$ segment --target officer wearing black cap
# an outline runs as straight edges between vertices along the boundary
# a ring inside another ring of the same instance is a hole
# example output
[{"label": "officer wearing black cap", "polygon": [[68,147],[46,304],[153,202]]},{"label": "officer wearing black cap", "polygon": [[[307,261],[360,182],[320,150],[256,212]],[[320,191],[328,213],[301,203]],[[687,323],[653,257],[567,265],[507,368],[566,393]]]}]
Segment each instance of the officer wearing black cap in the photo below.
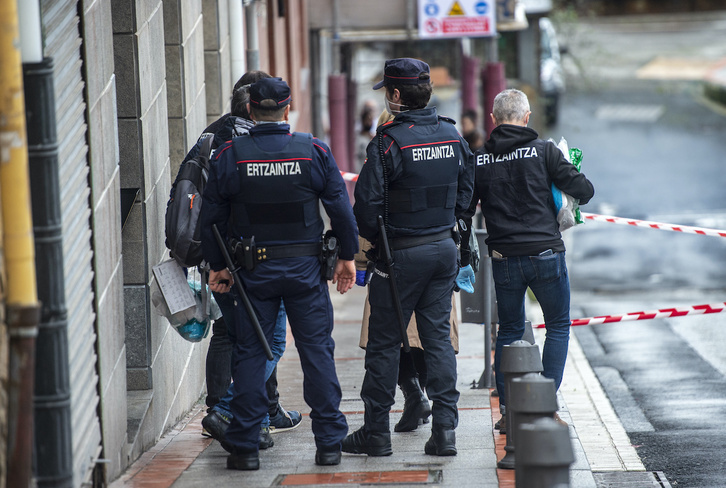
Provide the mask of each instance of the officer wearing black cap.
[{"label": "officer wearing black cap", "polygon": [[[239,275],[268,342],[272,341],[274,326],[281,300],[285,303],[290,325],[300,357],[304,378],[304,397],[311,409],[312,428],[317,448],[315,462],[321,466],[340,463],[341,442],[349,430],[340,408],[341,392],[334,365],[333,312],[326,279],[321,275],[320,244],[325,227],[319,209],[322,202],[340,244],[339,257],[332,279],[341,294],[353,287],[355,276],[353,259],[358,247],[357,229],[345,185],[328,146],[308,133],[291,133],[288,121],[290,99],[290,87],[280,77],[258,80],[250,88],[250,116],[257,123],[248,133],[220,146],[212,159],[202,214],[202,242],[204,257],[211,265],[209,280],[211,291],[236,293],[233,278],[216,243],[212,227],[215,223],[223,236],[254,238],[258,251]],[[266,413],[268,404],[264,381],[265,355],[241,300],[237,299],[233,373],[235,394],[231,407],[234,418],[225,436],[231,452],[226,464],[229,469],[259,470],[258,448],[260,424]]]},{"label": "officer wearing black cap", "polygon": [[392,253],[404,323],[415,313],[428,370],[426,390],[432,402],[432,434],[424,447],[425,454],[456,455],[454,430],[458,423],[455,354],[449,337],[451,301],[458,269],[456,244],[453,232],[456,218],[466,210],[472,197],[474,173],[473,156],[451,119],[438,116],[435,108],[426,108],[432,92],[429,65],[417,59],[402,58],[385,61],[384,79],[373,88],[385,88],[386,109],[396,118],[378,127],[376,136],[367,148],[367,158],[356,185],[354,211],[361,236],[375,244],[379,254],[369,290],[371,310],[365,363],[366,373],[360,393],[365,405],[365,424],[343,441],[343,452],[383,456],[392,454],[388,414],[394,400],[402,338],[386,268],[381,264],[378,216],[383,217]]}]

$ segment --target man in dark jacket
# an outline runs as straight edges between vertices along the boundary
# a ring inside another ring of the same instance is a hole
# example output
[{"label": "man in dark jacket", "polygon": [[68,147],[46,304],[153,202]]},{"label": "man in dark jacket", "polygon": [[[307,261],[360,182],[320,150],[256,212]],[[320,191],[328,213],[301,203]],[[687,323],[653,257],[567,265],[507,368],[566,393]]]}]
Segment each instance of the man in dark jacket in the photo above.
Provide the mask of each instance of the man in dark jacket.
[{"label": "man in dark jacket", "polygon": [[341,392],[334,364],[333,313],[327,282],[322,274],[320,255],[324,223],[320,213],[320,203],[324,206],[341,248],[333,276],[339,293],[346,293],[356,281],[353,257],[358,248],[358,235],[345,184],[328,145],[306,133],[290,133],[289,117],[290,88],[281,78],[266,78],[250,86],[250,114],[256,124],[248,133],[222,145],[213,157],[202,210],[202,246],[204,256],[211,266],[209,281],[212,292],[232,293],[235,298],[235,334],[233,418],[225,438],[231,450],[226,466],[231,469],[259,470],[259,428],[268,408],[263,376],[266,358],[250,317],[243,305],[213,233],[214,224],[223,236],[256,240],[258,254],[251,248],[242,260],[254,262],[238,273],[267,341],[271,342],[277,313],[283,299],[299,354],[304,377],[304,397],[311,409],[310,416],[317,449],[315,463],[321,465],[335,465],[341,461],[341,442],[347,433],[347,423],[339,408]]},{"label": "man in dark jacket", "polygon": [[[231,382],[232,349],[234,329],[233,301],[230,294],[213,293],[224,317],[214,321],[206,360],[207,414],[202,421],[204,433],[223,443],[225,433],[232,417],[230,406],[233,393]],[[185,157],[184,162],[191,160],[198,154],[205,138],[211,135],[215,138],[211,147],[215,149],[233,138],[247,133],[254,125],[248,111],[250,85],[258,80],[272,77],[265,72],[255,70],[245,73],[235,84],[231,102],[231,112],[221,117],[208,126]],[[276,324],[274,338],[270,345],[275,360],[268,362],[265,372],[267,393],[269,402],[268,415],[262,424],[260,435],[260,445],[263,449],[275,445],[271,433],[285,431],[299,426],[302,419],[300,412],[292,410],[287,412],[280,404],[277,383],[276,366],[286,347],[286,316],[284,305],[281,305]]]},{"label": "man in dark jacket", "polygon": [[455,353],[450,340],[450,314],[457,267],[457,249],[453,233],[456,218],[468,208],[473,186],[473,160],[467,144],[457,131],[452,120],[438,116],[435,108],[426,108],[432,93],[429,65],[417,59],[401,58],[386,61],[383,78],[373,89],[385,88],[386,109],[396,118],[378,127],[376,136],[367,149],[367,158],[356,184],[354,210],[361,236],[375,245],[379,253],[375,272],[370,280],[369,297],[371,311],[365,362],[366,373],[360,392],[365,405],[365,424],[343,441],[343,452],[383,456],[392,454],[389,421],[390,409],[394,401],[402,338],[386,268],[383,262],[381,239],[377,222],[379,216],[383,217],[392,252],[404,323],[408,324],[414,311],[428,369],[426,391],[432,402],[432,435],[425,445],[425,453],[433,455],[456,455],[455,430],[458,420]]},{"label": "man in dark jacket", "polygon": [[565,247],[559,230],[551,187],[552,183],[585,205],[594,195],[592,183],[568,161],[554,143],[539,139],[537,132],[527,127],[531,111],[526,95],[517,89],[507,89],[495,97],[491,116],[495,127],[484,147],[475,152],[476,171],[474,195],[465,220],[467,231],[462,234],[462,276],[469,263],[468,244],[472,218],[480,201],[488,235],[486,241],[492,260],[492,269],[497,299],[499,330],[496,343],[494,368],[500,405],[505,405],[504,381],[499,369],[502,347],[522,338],[525,319],[524,298],[529,286],[543,310],[546,327],[546,336],[542,356],[545,377],[554,379],[556,389],[560,386],[567,355],[570,321],[570,290],[565,258]]}]

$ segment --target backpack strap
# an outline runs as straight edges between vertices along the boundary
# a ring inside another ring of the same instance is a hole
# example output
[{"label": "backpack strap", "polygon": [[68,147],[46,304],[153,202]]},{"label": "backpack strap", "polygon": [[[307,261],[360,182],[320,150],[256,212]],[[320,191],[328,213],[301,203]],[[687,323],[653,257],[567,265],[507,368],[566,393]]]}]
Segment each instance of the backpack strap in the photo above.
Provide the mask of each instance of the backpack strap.
[{"label": "backpack strap", "polygon": [[215,135],[213,134],[208,134],[204,139],[201,146],[199,154],[200,154],[200,160],[202,161],[204,169],[208,169],[208,162],[211,157],[213,150],[213,146]]}]

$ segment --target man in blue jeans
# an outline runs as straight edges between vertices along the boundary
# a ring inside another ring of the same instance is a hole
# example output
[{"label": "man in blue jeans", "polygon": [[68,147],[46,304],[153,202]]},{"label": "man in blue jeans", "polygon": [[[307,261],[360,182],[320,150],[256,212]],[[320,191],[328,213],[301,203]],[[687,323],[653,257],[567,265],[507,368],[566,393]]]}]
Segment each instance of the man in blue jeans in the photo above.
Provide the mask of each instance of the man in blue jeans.
[{"label": "man in blue jeans", "polygon": [[584,204],[594,196],[592,183],[568,161],[554,143],[539,139],[537,132],[527,127],[531,111],[526,95],[519,90],[507,89],[495,96],[491,117],[495,127],[485,145],[475,153],[476,166],[474,195],[469,209],[464,218],[466,231],[462,232],[461,269],[456,283],[465,291],[473,281],[468,245],[472,218],[480,201],[488,235],[486,242],[492,261],[499,320],[499,330],[496,342],[494,368],[500,405],[505,406],[504,381],[499,369],[502,347],[522,338],[525,325],[525,295],[528,287],[532,290],[543,311],[546,328],[546,336],[542,356],[544,376],[554,380],[556,389],[560,386],[568,350],[570,319],[570,290],[565,258],[565,247],[560,233],[551,188],[552,183]]}]

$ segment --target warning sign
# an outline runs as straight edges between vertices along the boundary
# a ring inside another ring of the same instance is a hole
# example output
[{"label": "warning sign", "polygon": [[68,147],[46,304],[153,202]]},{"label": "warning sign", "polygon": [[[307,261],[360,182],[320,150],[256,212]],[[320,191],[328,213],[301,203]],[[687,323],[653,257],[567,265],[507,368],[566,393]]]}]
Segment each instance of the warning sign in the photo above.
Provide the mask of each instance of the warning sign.
[{"label": "warning sign", "polygon": [[477,37],[492,36],[496,34],[496,0],[418,0],[419,32],[420,37],[429,38],[446,37],[450,38],[461,37]]},{"label": "warning sign", "polygon": [[458,1],[455,1],[450,11],[449,12],[449,16],[458,16],[465,15],[465,13],[460,4]]}]

